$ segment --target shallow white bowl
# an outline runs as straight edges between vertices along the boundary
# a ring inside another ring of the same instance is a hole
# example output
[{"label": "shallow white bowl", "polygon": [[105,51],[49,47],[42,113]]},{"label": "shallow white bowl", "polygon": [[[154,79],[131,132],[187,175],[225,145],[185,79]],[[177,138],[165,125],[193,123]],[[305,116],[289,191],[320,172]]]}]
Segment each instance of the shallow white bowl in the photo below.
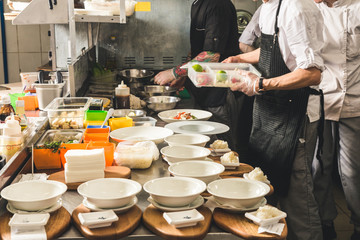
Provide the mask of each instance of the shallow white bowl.
[{"label": "shallow white bowl", "polygon": [[199,134],[177,134],[164,138],[165,142],[167,142],[169,146],[186,145],[192,145],[197,146],[204,147],[206,144],[210,139],[210,137],[205,135]]},{"label": "shallow white bowl", "polygon": [[169,163],[174,163],[183,161],[196,160],[205,160],[206,157],[210,155],[211,151],[208,149],[203,147],[187,145],[180,145],[176,146],[168,146],[161,149],[161,152],[166,158]]},{"label": "shallow white bowl", "polygon": [[204,182],[197,179],[185,177],[164,177],[151,180],[147,182],[143,186],[144,190],[149,193],[153,200],[162,205],[172,207],[179,207],[188,205],[198,198],[199,195],[206,189],[206,185]]},{"label": "shallow white bowl", "polygon": [[214,196],[215,200],[221,204],[226,204],[231,205],[238,208],[249,208],[255,205],[260,202],[265,195],[270,191],[270,187],[266,184],[258,181],[242,179],[234,178],[226,179],[216,180],[208,184],[207,191]]},{"label": "shallow white bowl", "polygon": [[166,137],[173,135],[173,131],[172,130],[160,127],[146,126],[140,126],[136,127],[130,127],[117,129],[111,132],[110,133],[110,137],[116,141],[120,142],[123,141],[132,141],[136,142],[145,141],[152,141],[156,143],[157,144],[162,143]]},{"label": "shallow white bowl", "polygon": [[[158,115],[159,118],[165,122],[170,123],[180,121],[197,121],[195,120],[205,121],[209,119],[212,115],[212,113],[208,111],[203,110],[191,109],[172,109],[174,110],[169,110],[161,112]],[[185,112],[189,113],[190,111],[191,115],[192,115],[196,117],[196,119],[181,120],[175,119],[173,118],[180,112]]]},{"label": "shallow white bowl", "polygon": [[137,182],[132,180],[119,178],[105,178],[101,179],[97,179],[86,182],[80,185],[77,190],[79,194],[83,196],[89,203],[99,208],[109,208],[113,209],[121,207],[126,205],[130,203],[133,198],[141,191],[141,185]]},{"label": "shallow white bowl", "polygon": [[28,181],[12,184],[5,188],[1,192],[1,197],[7,200],[11,205],[13,207],[19,210],[30,211],[40,211],[48,208],[54,205],[61,197],[67,190],[67,186],[64,184],[56,181],[46,180],[47,181],[39,180],[35,180],[31,181]]},{"label": "shallow white bowl", "polygon": [[219,178],[219,176],[223,171],[224,173],[225,167],[221,164],[217,163],[208,161],[182,161],[184,162],[180,162],[172,164],[168,169],[171,174],[177,177],[190,177],[195,178],[201,180],[207,184]]}]

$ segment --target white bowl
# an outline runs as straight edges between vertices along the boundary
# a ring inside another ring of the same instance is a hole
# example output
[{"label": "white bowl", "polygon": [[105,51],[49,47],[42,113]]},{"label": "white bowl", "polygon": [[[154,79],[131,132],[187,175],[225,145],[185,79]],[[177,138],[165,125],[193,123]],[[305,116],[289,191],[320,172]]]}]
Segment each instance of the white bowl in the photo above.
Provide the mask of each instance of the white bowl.
[{"label": "white bowl", "polygon": [[177,134],[164,138],[165,142],[167,142],[169,146],[186,145],[193,145],[197,146],[204,147],[206,144],[210,139],[210,137],[205,135],[199,134]]},{"label": "white bowl", "polygon": [[149,193],[153,200],[162,205],[172,207],[180,207],[188,205],[198,198],[201,193],[205,191],[206,185],[204,182],[197,179],[184,177],[164,177],[151,180],[147,182],[143,185],[144,190]]},{"label": "white bowl", "polygon": [[223,171],[224,173],[225,168],[224,166],[218,163],[206,161],[182,161],[184,162],[179,162],[171,165],[168,169],[171,174],[177,177],[190,177],[195,178],[201,180],[207,184],[219,178],[219,176]]},{"label": "white bowl", "polygon": [[19,210],[30,211],[40,211],[48,208],[56,204],[56,203],[67,190],[67,186],[64,184],[56,181],[46,180],[35,180],[31,181],[28,181],[16,183],[8,186],[1,191],[1,197],[7,200],[11,205],[13,207]]},{"label": "white bowl", "polygon": [[187,145],[179,145],[177,146],[169,146],[165,147],[160,150],[162,155],[163,154],[166,158],[166,160],[170,163],[174,163],[183,161],[196,160],[205,160],[206,157],[210,155],[211,151],[208,149],[203,147]]},{"label": "white bowl", "polygon": [[132,180],[119,178],[105,178],[101,179],[97,179],[86,182],[80,185],[77,189],[78,193],[84,197],[89,203],[99,208],[106,208],[113,209],[121,207],[126,205],[130,203],[133,198],[141,191],[141,185],[137,182]]},{"label": "white bowl", "polygon": [[207,191],[214,196],[215,200],[221,204],[231,205],[238,208],[249,208],[255,205],[261,201],[266,194],[270,191],[270,187],[266,184],[258,181],[250,180],[235,178],[226,179],[216,180],[208,184]]},{"label": "white bowl", "polygon": [[157,144],[162,143],[166,137],[173,135],[173,131],[172,130],[160,127],[146,126],[140,126],[136,127],[130,127],[117,129],[111,132],[110,133],[110,137],[116,141],[120,142],[123,141],[132,141],[136,142],[145,141],[152,141],[156,143]]},{"label": "white bowl", "polygon": [[[208,111],[203,110],[191,109],[175,109],[173,110],[169,110],[161,112],[158,115],[159,118],[165,122],[170,123],[180,121],[194,121],[198,120],[205,121],[209,119],[212,115],[212,113]],[[184,120],[174,119],[174,117],[180,112],[192,113],[190,114],[196,117],[196,119],[192,119]]]}]

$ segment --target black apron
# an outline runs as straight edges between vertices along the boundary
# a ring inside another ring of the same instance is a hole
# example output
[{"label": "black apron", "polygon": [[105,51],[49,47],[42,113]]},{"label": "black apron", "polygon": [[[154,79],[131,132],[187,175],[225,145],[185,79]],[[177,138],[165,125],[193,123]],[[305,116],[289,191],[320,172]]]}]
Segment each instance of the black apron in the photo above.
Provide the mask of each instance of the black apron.
[{"label": "black apron", "polygon": [[[268,176],[277,193],[282,196],[286,195],[290,182],[290,178],[298,141],[303,125],[305,119],[309,96],[310,88],[300,88],[302,89],[275,91],[267,91],[262,94],[255,97],[253,116],[253,124],[249,143],[251,152],[259,165]],[[281,4],[281,0],[276,13],[275,30],[275,35],[262,34],[261,37],[259,68],[264,78],[271,78],[283,75],[290,72],[283,60],[279,47],[278,36],[279,29],[277,26],[277,18]]]}]

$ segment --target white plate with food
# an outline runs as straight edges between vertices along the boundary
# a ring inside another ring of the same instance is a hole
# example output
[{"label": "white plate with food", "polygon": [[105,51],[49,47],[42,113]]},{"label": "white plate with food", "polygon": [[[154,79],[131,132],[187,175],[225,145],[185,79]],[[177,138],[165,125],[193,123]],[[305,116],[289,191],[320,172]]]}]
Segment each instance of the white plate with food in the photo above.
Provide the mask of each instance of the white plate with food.
[{"label": "white plate with food", "polygon": [[169,110],[160,112],[158,115],[159,118],[165,122],[169,123],[181,121],[205,121],[209,119],[212,115],[212,113],[208,111],[195,109],[172,109],[174,110]]},{"label": "white plate with food", "polygon": [[137,126],[139,127],[134,127],[120,128],[110,132],[110,137],[116,141],[120,142],[123,141],[131,141],[135,142],[148,141],[152,141],[157,144],[162,143],[166,137],[173,135],[173,131],[170,129],[160,127],[146,126]]},{"label": "white plate with food", "polygon": [[226,125],[221,123],[209,121],[179,121],[177,122],[170,123],[166,125],[165,124],[165,128],[172,130],[173,132],[178,133],[191,134],[191,133],[195,134],[212,135],[224,133],[228,131],[229,131],[229,127]]},{"label": "white plate with food", "polygon": [[181,207],[175,207],[165,206],[156,202],[150,196],[147,200],[155,207],[163,211],[173,212],[178,211],[183,211],[188,210],[195,209],[199,207],[204,204],[204,198],[201,196],[200,196],[197,198],[192,202],[189,205]]}]

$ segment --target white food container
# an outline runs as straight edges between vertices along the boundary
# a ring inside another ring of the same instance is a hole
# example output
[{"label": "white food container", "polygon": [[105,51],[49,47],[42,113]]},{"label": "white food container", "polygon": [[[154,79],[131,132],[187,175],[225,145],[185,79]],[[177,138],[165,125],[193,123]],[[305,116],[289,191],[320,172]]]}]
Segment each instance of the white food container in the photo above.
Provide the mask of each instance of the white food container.
[{"label": "white food container", "polygon": [[279,210],[280,214],[277,216],[272,218],[266,219],[261,219],[256,216],[256,211],[252,212],[246,212],[244,216],[251,220],[255,223],[260,226],[265,226],[274,224],[279,222],[280,219],[288,217],[286,213]]},{"label": "white food container", "polygon": [[204,220],[204,216],[199,212],[195,209],[191,209],[193,210],[174,212],[164,212],[163,215],[164,219],[171,225],[173,225],[177,228],[180,228],[192,226],[196,225],[199,221],[203,221]]},{"label": "white food container", "polygon": [[79,213],[78,216],[80,223],[85,226],[89,228],[97,228],[111,226],[112,223],[119,220],[118,216],[117,216],[113,210],[106,210],[108,211],[104,211],[85,213]]},{"label": "white food container", "polygon": [[40,213],[32,214],[21,214],[15,213],[9,222],[9,226],[24,229],[32,229],[37,227],[44,226],[46,225],[50,217],[50,213],[46,213],[38,214]]}]

